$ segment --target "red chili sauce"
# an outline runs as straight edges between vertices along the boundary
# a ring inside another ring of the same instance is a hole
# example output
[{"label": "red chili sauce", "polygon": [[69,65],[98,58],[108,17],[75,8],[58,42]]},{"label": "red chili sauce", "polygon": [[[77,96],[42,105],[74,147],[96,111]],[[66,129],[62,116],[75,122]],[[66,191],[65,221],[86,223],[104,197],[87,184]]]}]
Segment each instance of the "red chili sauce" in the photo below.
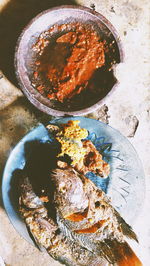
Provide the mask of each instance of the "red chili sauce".
[{"label": "red chili sauce", "polygon": [[[69,23],[71,24],[56,25],[52,27],[48,31],[41,34],[37,42],[32,49],[38,53],[38,59],[35,64],[36,65],[35,70],[33,74],[33,83],[36,84],[36,89],[42,94],[46,95],[47,98],[52,99],[58,100],[59,102],[63,102],[67,99],[71,99],[75,95],[88,88],[92,89],[93,85],[89,82],[92,77],[94,73],[97,69],[102,67],[105,63],[105,52],[104,41],[100,40],[100,37],[93,27],[89,25],[84,25],[81,23]],[[44,37],[52,34],[56,31],[61,33],[55,38],[53,39]],[[41,78],[46,82],[39,82]]]}]

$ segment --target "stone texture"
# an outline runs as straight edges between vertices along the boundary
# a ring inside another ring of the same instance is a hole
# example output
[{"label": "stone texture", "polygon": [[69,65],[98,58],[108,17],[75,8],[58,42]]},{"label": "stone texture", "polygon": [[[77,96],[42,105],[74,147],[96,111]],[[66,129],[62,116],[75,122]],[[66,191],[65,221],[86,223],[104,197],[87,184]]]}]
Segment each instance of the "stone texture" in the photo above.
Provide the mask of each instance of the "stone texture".
[{"label": "stone texture", "polygon": [[128,137],[134,137],[134,135],[137,129],[139,122],[139,121],[136,116],[131,115],[125,118],[125,122],[127,130],[127,133],[125,135]]},{"label": "stone texture", "polygon": [[109,117],[110,117],[108,113],[109,109],[108,111],[108,106],[105,104],[103,105],[94,112],[87,115],[86,116],[86,117],[95,119],[99,120],[104,123],[108,124],[109,122]]},{"label": "stone texture", "polygon": [[[144,266],[149,266],[150,256],[150,214],[149,210],[150,192],[150,177],[149,154],[150,140],[149,136],[150,128],[150,94],[148,89],[150,84],[149,73],[149,67],[150,55],[149,50],[150,40],[149,17],[150,5],[148,0],[97,0],[93,1],[77,0],[60,0],[56,1],[48,0],[43,1],[39,0],[28,0],[24,1],[16,0],[0,0],[0,70],[0,120],[1,124],[0,135],[0,174],[12,148],[28,131],[40,121],[45,122],[51,118],[35,109],[25,98],[22,93],[16,86],[16,82],[13,65],[14,49],[16,41],[23,27],[27,24],[30,19],[41,11],[56,5],[65,4],[79,4],[94,8],[105,16],[114,26],[118,32],[122,41],[124,49],[124,62],[118,65],[114,70],[119,83],[116,89],[110,97],[105,99],[105,105],[100,107],[98,111],[91,114],[89,116],[100,120],[119,130],[124,136],[130,136],[130,141],[136,149],[143,164],[145,175],[146,188],[145,201],[140,215],[136,220],[133,226],[139,238],[140,245],[130,242],[133,248],[142,260]],[[22,239],[11,225],[3,207],[2,202],[0,202],[0,255],[6,264],[10,266],[25,266],[29,265],[34,266],[61,265],[57,262],[54,262],[46,253],[42,253]]]},{"label": "stone texture", "polygon": [[23,96],[22,92],[11,83],[6,78],[2,72],[0,72],[0,110],[4,109],[6,107],[12,103],[20,97]]}]

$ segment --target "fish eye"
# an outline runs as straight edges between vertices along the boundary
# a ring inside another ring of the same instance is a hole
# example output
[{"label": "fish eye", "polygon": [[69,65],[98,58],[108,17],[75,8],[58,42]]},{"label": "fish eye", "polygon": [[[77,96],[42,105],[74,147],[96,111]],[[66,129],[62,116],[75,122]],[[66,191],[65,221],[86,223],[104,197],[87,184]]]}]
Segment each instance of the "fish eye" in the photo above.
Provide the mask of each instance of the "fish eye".
[{"label": "fish eye", "polygon": [[100,206],[100,202],[98,201],[96,201],[95,204],[95,208],[98,208]]}]

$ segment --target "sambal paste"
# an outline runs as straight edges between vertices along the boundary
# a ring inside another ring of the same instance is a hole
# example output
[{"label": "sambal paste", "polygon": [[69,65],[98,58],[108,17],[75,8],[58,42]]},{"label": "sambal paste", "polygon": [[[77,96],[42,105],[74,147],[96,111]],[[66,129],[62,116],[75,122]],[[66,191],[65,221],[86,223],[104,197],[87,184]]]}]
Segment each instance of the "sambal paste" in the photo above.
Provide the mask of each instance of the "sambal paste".
[{"label": "sambal paste", "polygon": [[[52,99],[58,100],[60,102],[64,102],[67,98],[67,100],[78,94],[82,91],[89,88],[92,89],[92,87],[89,82],[92,77],[97,69],[102,67],[105,63],[105,52],[104,41],[100,39],[100,37],[94,28],[90,25],[85,25],[81,23],[77,22],[75,23],[71,23],[52,26],[48,31],[41,34],[38,40],[32,49],[37,52],[38,58],[35,63],[36,66],[33,75],[33,83],[36,84],[36,88],[40,93],[45,95],[47,98]],[[47,36],[53,36],[53,33],[55,37],[51,38]]]}]

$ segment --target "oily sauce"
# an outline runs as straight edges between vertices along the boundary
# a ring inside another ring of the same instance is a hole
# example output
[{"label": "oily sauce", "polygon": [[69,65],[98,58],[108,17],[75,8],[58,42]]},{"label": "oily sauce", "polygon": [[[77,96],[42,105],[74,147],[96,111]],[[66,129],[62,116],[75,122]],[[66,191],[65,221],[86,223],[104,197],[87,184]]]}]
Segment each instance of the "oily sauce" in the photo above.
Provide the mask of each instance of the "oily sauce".
[{"label": "oily sauce", "polygon": [[[56,25],[52,27],[46,32],[40,35],[39,39],[33,47],[34,51],[36,51],[38,58],[35,63],[35,70],[33,74],[33,81],[34,85],[39,92],[48,98],[57,100],[60,102],[70,99],[76,95],[87,89],[93,90],[94,88],[93,84],[90,82],[96,70],[104,66],[105,62],[105,42],[101,40],[99,36],[92,26],[77,22],[68,24]],[[56,30],[59,34],[52,40],[50,37],[48,40],[48,36],[52,35]]]}]

